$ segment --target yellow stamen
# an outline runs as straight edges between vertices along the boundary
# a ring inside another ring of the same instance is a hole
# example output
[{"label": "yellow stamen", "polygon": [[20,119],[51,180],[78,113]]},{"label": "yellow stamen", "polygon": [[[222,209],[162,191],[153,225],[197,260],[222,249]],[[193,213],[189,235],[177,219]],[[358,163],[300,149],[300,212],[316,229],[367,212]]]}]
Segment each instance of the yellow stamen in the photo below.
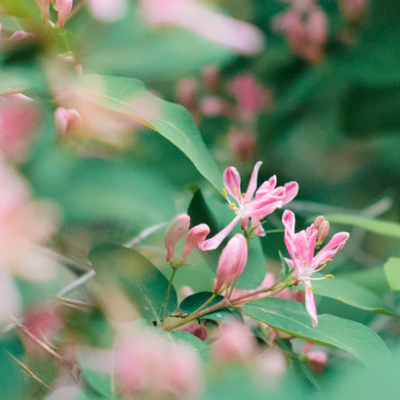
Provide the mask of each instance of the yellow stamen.
[{"label": "yellow stamen", "polygon": [[246,195],[246,193],[242,193],[241,198],[244,198]]},{"label": "yellow stamen", "polygon": [[234,189],[234,193],[237,198],[238,195],[238,191],[236,187]]},{"label": "yellow stamen", "polygon": [[309,288],[310,291],[313,291],[314,289],[311,285]]},{"label": "yellow stamen", "polygon": [[324,277],[329,278],[334,278],[334,275],[330,274],[328,274]]},{"label": "yellow stamen", "polygon": [[234,209],[236,206],[234,203],[231,203],[230,206],[230,208]]},{"label": "yellow stamen", "polygon": [[327,263],[324,264],[324,265],[319,268],[319,270],[323,270],[327,265]]},{"label": "yellow stamen", "polygon": [[229,195],[228,194],[225,188],[223,188],[222,191],[225,196]]}]

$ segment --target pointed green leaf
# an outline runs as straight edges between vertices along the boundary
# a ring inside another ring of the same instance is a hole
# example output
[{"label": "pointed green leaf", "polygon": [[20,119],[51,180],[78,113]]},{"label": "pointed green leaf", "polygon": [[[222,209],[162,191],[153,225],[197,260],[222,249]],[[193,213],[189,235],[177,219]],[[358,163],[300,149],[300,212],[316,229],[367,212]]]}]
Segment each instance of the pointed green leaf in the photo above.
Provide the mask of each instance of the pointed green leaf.
[{"label": "pointed green leaf", "polygon": [[387,280],[392,291],[400,291],[400,258],[392,257],[384,264],[384,270]]},{"label": "pointed green leaf", "polygon": [[202,175],[218,189],[222,186],[222,175],[205,144],[189,112],[182,106],[165,101],[150,93],[142,82],[136,79],[110,76],[89,75],[83,77],[81,82],[83,86],[79,94],[86,99],[95,103],[107,109],[127,116],[157,132],[175,145],[187,156]]},{"label": "pointed green leaf", "polygon": [[330,315],[322,315],[318,317],[319,323],[315,329],[312,325],[310,318],[302,304],[291,300],[276,298],[269,298],[245,305],[242,310],[254,318],[274,328],[294,336],[299,337],[314,342],[336,347],[348,352],[358,359],[363,363],[367,365],[373,365],[377,360],[389,357],[390,353],[382,339],[373,331],[364,325],[356,322],[340,318]]},{"label": "pointed green leaf", "polygon": [[[168,281],[164,275],[146,258],[134,250],[115,245],[103,245],[93,249],[90,254],[90,258],[92,262],[98,278],[105,284],[111,279],[117,282],[121,287],[125,293],[135,304],[138,310],[146,320],[159,322],[162,318],[165,299],[168,285]],[[167,316],[177,308],[177,297],[175,289],[172,286],[169,298],[167,309]]]}]

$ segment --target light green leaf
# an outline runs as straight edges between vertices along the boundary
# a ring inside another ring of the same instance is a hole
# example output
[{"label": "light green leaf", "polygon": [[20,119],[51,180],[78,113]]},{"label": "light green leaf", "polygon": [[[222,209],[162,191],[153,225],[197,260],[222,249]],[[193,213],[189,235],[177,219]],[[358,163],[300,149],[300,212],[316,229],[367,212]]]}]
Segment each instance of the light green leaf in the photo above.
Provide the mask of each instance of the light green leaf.
[{"label": "light green leaf", "polygon": [[314,342],[336,347],[348,352],[367,365],[373,365],[378,360],[389,357],[390,354],[385,344],[379,336],[373,331],[367,327],[359,323],[329,315],[322,315],[318,317],[319,323],[317,327],[313,329],[310,318],[303,305],[297,302],[285,299],[275,298],[269,298],[245,305],[242,309],[249,315],[258,320],[274,328],[292,335]]},{"label": "light green leaf", "polygon": [[192,347],[193,347],[200,357],[204,357],[207,350],[207,346],[202,340],[195,336],[187,332],[183,331],[175,330],[175,331],[168,333],[168,334],[170,338],[173,342],[183,342],[188,344]]},{"label": "light green leaf", "polygon": [[[326,279],[317,281],[313,281],[314,294],[335,299],[351,306],[376,313],[398,317],[400,316],[396,311],[386,306],[379,296],[367,289],[357,284],[338,277],[333,278],[335,279]],[[301,290],[305,290],[302,284],[296,287]]]},{"label": "light green leaf", "polygon": [[82,82],[84,86],[79,95],[105,108],[127,116],[159,133],[177,147],[187,156],[202,175],[218,189],[222,187],[222,176],[203,140],[189,112],[182,106],[165,101],[150,93],[141,81],[131,78],[94,75],[82,77]]},{"label": "light green leaf", "polygon": [[[113,280],[119,284],[127,296],[134,302],[137,309],[146,320],[159,322],[162,318],[165,299],[168,285],[168,281],[162,273],[148,260],[140,254],[133,250],[115,245],[105,245],[94,248],[89,255],[94,268],[98,277],[103,284]],[[172,286],[169,298],[167,309],[167,316],[177,308],[177,296],[174,288]]]},{"label": "light green leaf", "polygon": [[334,214],[330,215],[326,215],[325,217],[329,222],[334,223],[356,226],[380,235],[390,236],[400,238],[400,224],[394,222],[367,218],[353,215],[341,214]]},{"label": "light green leaf", "polygon": [[392,291],[400,291],[400,258],[392,257],[384,264],[384,271],[386,275],[387,280]]}]

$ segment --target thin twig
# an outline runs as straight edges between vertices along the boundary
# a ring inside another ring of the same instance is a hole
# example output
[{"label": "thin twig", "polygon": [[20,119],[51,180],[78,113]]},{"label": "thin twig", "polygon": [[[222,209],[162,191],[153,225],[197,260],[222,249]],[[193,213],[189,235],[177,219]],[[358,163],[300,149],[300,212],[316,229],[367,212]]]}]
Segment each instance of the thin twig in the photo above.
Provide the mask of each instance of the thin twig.
[{"label": "thin twig", "polygon": [[59,297],[63,297],[86,283],[96,275],[94,274],[96,274],[94,270],[90,270],[90,271],[83,275],[79,277],[72,282],[60,291],[58,292],[57,296]]}]

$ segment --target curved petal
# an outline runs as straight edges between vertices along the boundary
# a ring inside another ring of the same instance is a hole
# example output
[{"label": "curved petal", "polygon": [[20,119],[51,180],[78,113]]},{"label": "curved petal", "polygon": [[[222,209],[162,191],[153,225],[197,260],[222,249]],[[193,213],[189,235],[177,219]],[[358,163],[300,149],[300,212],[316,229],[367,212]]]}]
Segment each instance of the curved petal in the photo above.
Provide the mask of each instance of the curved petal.
[{"label": "curved petal", "polygon": [[341,232],[334,235],[331,239],[318,253],[314,258],[314,264],[315,268],[327,261],[329,259],[335,256],[344,246],[350,235],[348,232]]},{"label": "curved petal", "polygon": [[306,280],[303,281],[305,288],[305,304],[307,312],[311,318],[312,324],[315,328],[318,324],[317,312],[315,302],[314,295],[312,290],[310,290],[311,286],[310,281],[304,281]]},{"label": "curved petal", "polygon": [[286,183],[284,186],[284,188],[286,192],[284,199],[282,200],[284,204],[286,204],[293,200],[297,195],[299,190],[299,186],[298,183],[293,181],[293,182]]},{"label": "curved petal", "polygon": [[217,234],[213,237],[203,242],[199,247],[200,251],[207,251],[216,249],[229,234],[237,224],[239,222],[240,218],[238,216],[233,219],[233,221]]},{"label": "curved petal", "polygon": [[257,216],[253,216],[255,217],[252,217],[252,226],[253,228],[256,227],[255,230],[255,234],[262,237],[266,236],[265,230],[264,229],[259,218]]},{"label": "curved petal", "polygon": [[295,229],[295,217],[294,213],[290,210],[285,210],[282,216],[282,222],[285,228],[286,232],[287,232],[291,235],[294,235]]},{"label": "curved petal", "polygon": [[262,164],[261,160],[255,164],[247,189],[244,199],[245,202],[249,202],[252,198],[256,189],[257,185],[258,172]]},{"label": "curved petal", "polygon": [[239,197],[241,194],[241,180],[240,175],[235,167],[228,167],[224,172],[223,177],[224,185],[230,195],[238,201]]},{"label": "curved petal", "polygon": [[276,175],[274,175],[267,181],[263,182],[263,183],[259,188],[256,193],[256,198],[259,198],[264,196],[268,194],[273,190],[275,189],[277,181]]},{"label": "curved petal", "polygon": [[281,208],[283,204],[281,201],[275,201],[271,203],[270,199],[259,199],[254,201],[247,205],[246,212],[246,216],[252,217],[257,216],[255,217],[263,218],[268,215],[274,212],[277,208]]}]

